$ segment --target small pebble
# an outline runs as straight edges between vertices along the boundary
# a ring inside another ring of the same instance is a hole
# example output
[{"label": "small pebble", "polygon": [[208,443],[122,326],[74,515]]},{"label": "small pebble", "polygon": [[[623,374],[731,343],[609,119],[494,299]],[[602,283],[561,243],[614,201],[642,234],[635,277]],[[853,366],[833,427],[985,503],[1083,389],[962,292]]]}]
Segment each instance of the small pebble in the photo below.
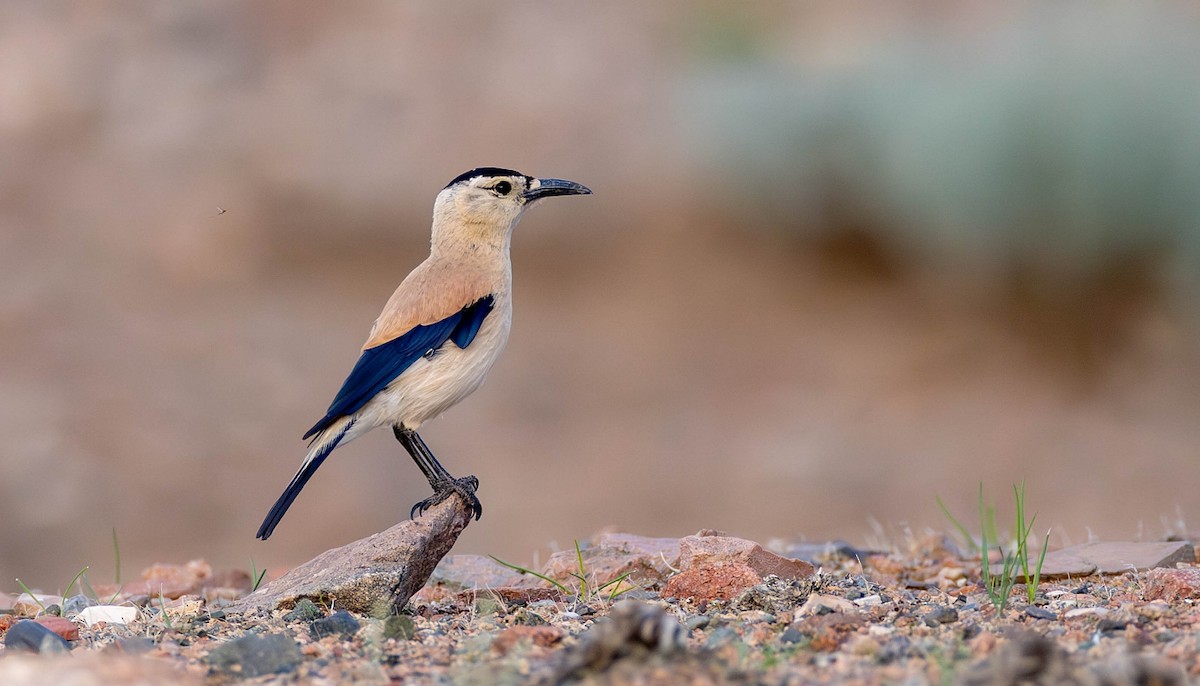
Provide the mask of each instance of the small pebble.
[{"label": "small pebble", "polygon": [[360,623],[349,613],[345,611],[339,611],[325,618],[314,621],[310,627],[314,638],[319,639],[327,636],[340,635],[348,638],[353,636],[360,629]]},{"label": "small pebble", "polygon": [[1044,608],[1031,605],[1025,608],[1025,614],[1030,617],[1043,620],[1058,620],[1058,615],[1054,612]]},{"label": "small pebble", "polygon": [[513,614],[512,623],[516,625],[533,626],[543,626],[549,624],[542,615],[527,608],[520,608]]},{"label": "small pebble", "polygon": [[709,616],[701,614],[689,617],[685,620],[684,625],[689,632],[696,629],[703,629],[709,626],[711,619]]},{"label": "small pebble", "polygon": [[46,627],[32,620],[20,620],[7,630],[4,639],[4,644],[7,650],[19,650],[37,653],[46,653],[65,652],[70,649],[70,643]]},{"label": "small pebble", "polygon": [[882,597],[877,594],[873,594],[860,597],[854,600],[855,604],[861,607],[872,607],[877,606],[883,603]]},{"label": "small pebble", "polygon": [[959,620],[959,616],[958,612],[954,607],[938,606],[923,616],[923,621],[927,626],[934,627],[939,625],[952,623]]},{"label": "small pebble", "polygon": [[794,627],[789,626],[781,635],[780,639],[781,643],[792,644],[798,643],[806,639],[804,634]]}]

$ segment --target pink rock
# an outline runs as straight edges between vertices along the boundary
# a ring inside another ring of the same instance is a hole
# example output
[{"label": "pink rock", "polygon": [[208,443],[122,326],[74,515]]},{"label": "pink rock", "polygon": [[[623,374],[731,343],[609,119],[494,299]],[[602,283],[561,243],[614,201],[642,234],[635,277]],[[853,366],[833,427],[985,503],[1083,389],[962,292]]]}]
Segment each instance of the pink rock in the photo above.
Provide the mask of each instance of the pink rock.
[{"label": "pink rock", "polygon": [[804,561],[785,558],[767,550],[757,543],[744,539],[720,535],[710,530],[680,539],[680,568],[686,570],[696,567],[709,567],[722,564],[741,564],[751,569],[761,577],[773,575],[786,579],[807,578],[815,572],[812,565]]},{"label": "pink rock", "polygon": [[[601,585],[628,573],[631,582],[645,588],[660,586],[678,563],[680,555],[680,540],[672,538],[653,538],[623,533],[605,532],[596,535],[590,545],[582,550],[583,566],[589,576],[589,583]],[[546,576],[566,584],[572,584],[578,582],[573,575],[579,573],[579,563],[574,548],[554,553],[548,560],[542,571]]]},{"label": "pink rock", "polygon": [[54,616],[43,616],[32,620],[52,631],[64,639],[69,641],[73,641],[79,639],[79,627],[73,622],[65,618]]},{"label": "pink rock", "polygon": [[689,598],[697,600],[732,599],[743,591],[760,583],[763,579],[755,570],[747,565],[734,562],[692,567],[670,578],[661,594],[664,597]]},{"label": "pink rock", "polygon": [[1147,600],[1160,599],[1170,601],[1200,598],[1200,568],[1191,567],[1153,569],[1148,572],[1144,596]]}]

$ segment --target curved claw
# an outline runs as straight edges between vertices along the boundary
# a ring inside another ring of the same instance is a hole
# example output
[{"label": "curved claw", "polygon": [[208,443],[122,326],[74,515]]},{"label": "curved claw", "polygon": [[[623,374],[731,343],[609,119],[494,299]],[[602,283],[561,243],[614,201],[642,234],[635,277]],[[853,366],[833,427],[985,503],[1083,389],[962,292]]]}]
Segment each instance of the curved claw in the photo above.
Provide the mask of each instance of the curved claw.
[{"label": "curved claw", "polygon": [[459,494],[466,502],[473,514],[476,521],[480,520],[482,513],[482,506],[475,493],[479,486],[479,480],[474,476],[467,476],[446,482],[436,489],[434,494],[427,499],[417,502],[410,511],[410,519],[414,519],[418,516],[422,516],[431,507],[442,502],[453,493]]}]

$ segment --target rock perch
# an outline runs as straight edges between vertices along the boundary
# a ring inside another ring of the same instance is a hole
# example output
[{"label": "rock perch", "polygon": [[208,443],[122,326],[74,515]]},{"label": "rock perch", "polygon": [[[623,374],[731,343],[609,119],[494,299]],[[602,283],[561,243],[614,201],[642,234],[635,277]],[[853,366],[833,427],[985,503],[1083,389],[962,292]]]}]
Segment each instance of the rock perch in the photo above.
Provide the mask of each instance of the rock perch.
[{"label": "rock perch", "polygon": [[403,521],[387,530],[325,552],[265,585],[228,608],[228,612],[246,613],[261,609],[271,610],[291,607],[302,598],[352,612],[381,616],[399,612],[413,595],[427,582],[437,564],[450,550],[473,516],[472,505],[454,493],[416,519]]}]

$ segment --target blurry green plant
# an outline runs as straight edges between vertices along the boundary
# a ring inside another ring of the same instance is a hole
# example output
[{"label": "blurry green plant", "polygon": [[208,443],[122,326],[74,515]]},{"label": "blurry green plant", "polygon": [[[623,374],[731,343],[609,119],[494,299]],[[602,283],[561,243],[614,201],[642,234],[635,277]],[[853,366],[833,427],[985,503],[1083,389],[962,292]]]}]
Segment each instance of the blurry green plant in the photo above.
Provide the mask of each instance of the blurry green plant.
[{"label": "blurry green plant", "polygon": [[702,168],[717,176],[723,192],[710,196],[744,226],[768,226],[812,237],[859,229],[909,268],[958,275],[987,288],[1016,289],[1017,295],[1066,313],[1108,305],[1096,290],[1126,299],[1145,275],[1149,295],[1181,283],[1195,286],[1200,264],[1200,74],[1200,24],[1168,5],[1068,3],[1034,5],[987,30],[958,36],[952,22],[898,32],[885,42],[867,42],[833,66],[815,67],[771,58],[781,52],[764,49],[723,60],[701,60],[677,96],[682,131]]},{"label": "blurry green plant", "polygon": [[[1025,500],[1025,484],[1023,479],[1021,484],[1013,486],[1015,509],[1014,540],[1007,553],[1001,544],[995,521],[995,506],[985,504],[983,484],[979,483],[978,504],[980,531],[978,544],[963,524],[951,513],[940,497],[934,496],[943,514],[981,558],[981,584],[997,611],[1003,613],[1018,579],[1024,579],[1027,599],[1031,604],[1035,601],[1040,582],[1041,572],[1048,549],[1049,530],[1043,540],[1040,555],[1032,562],[1028,542],[1036,517],[1036,513],[1026,521]],[[1000,552],[999,573],[993,572],[989,554],[993,547]]]},{"label": "blurry green plant", "polygon": [[252,583],[251,593],[257,591],[265,577],[267,569],[258,570],[252,557],[250,560],[250,575]]}]

